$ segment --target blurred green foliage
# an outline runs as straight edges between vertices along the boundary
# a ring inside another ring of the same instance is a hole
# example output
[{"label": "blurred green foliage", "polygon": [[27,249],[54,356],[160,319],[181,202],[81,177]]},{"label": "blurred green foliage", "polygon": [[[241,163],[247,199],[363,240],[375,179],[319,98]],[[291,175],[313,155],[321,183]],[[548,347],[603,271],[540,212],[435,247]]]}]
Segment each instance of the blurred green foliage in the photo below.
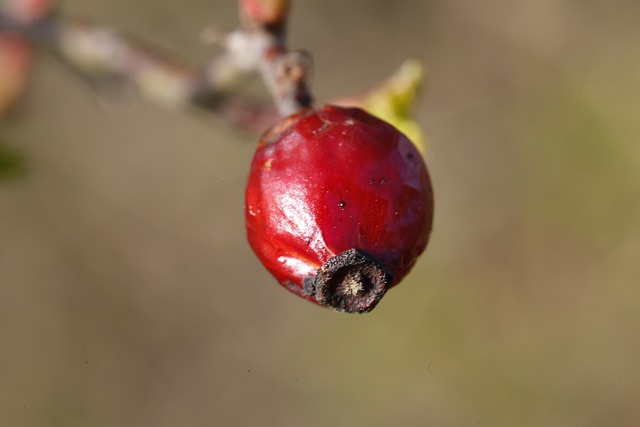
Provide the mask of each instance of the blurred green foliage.
[{"label": "blurred green foliage", "polygon": [[15,178],[24,175],[26,171],[26,162],[23,154],[7,147],[0,141],[0,180]]}]

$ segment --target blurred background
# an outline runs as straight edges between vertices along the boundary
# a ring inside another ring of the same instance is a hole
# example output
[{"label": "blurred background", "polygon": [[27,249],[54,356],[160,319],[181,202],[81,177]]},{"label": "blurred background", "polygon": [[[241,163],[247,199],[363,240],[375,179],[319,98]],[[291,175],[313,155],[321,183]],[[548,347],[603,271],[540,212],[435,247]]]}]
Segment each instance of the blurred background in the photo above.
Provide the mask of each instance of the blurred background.
[{"label": "blurred background", "polygon": [[[416,57],[429,65],[429,84],[415,112],[431,139],[427,155],[436,195],[435,225],[430,245],[410,276],[388,294],[374,312],[360,316],[335,313],[300,300],[279,286],[262,267],[245,241],[242,192],[257,137],[240,133],[216,118],[163,109],[131,92],[98,94],[47,52],[40,52],[28,95],[19,112],[0,122],[0,145],[21,165],[0,182],[0,424],[4,426],[392,426],[565,426],[640,425],[640,367],[640,119],[640,3],[633,1],[434,1],[330,0],[321,2],[294,1],[289,39],[292,47],[310,49],[316,59],[314,90],[320,101],[345,96],[377,84],[407,58]],[[62,13],[115,26],[195,66],[212,55],[197,39],[201,29],[213,23],[231,29],[237,24],[235,1],[190,0],[186,1],[69,0],[61,2]]]}]

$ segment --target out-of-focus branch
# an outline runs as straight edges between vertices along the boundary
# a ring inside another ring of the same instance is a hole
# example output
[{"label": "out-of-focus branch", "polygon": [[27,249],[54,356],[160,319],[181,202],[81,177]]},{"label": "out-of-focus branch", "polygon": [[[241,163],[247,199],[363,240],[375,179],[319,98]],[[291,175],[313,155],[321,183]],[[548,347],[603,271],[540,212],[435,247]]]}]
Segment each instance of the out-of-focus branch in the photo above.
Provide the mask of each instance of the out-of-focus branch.
[{"label": "out-of-focus branch", "polygon": [[[312,65],[311,56],[305,52],[288,50],[286,46],[286,26],[290,4],[290,0],[239,0],[241,25],[234,31],[220,36],[217,41],[225,50],[199,69],[191,68],[107,26],[65,18],[58,14],[49,13],[48,0],[0,0],[0,34],[11,34],[29,42],[48,48],[59,56],[71,69],[93,82],[120,80],[128,82],[147,97],[168,107],[197,107],[216,114],[237,127],[252,131],[261,131],[277,120],[278,114],[285,116],[310,106],[312,102],[309,84]],[[276,109],[269,104],[240,102],[233,94],[243,76],[251,73],[259,73],[271,93]],[[351,106],[366,106],[366,98],[350,96]]]},{"label": "out-of-focus branch", "polygon": [[302,51],[289,51],[286,46],[286,26],[290,5],[290,0],[239,0],[242,27],[235,34],[240,37],[249,37],[255,40],[254,46],[258,47],[255,57],[257,61],[255,64],[268,88],[281,115],[286,116],[311,105],[312,99],[309,87],[309,77],[311,73],[312,61],[310,53]]},{"label": "out-of-focus branch", "polygon": [[244,127],[254,127],[254,123],[243,123],[246,118],[261,124],[263,114],[273,121],[273,111],[260,105],[246,106],[227,101],[243,75],[259,71],[273,96],[278,111],[285,116],[311,104],[306,82],[310,61],[309,56],[298,52],[288,52],[283,44],[289,2],[281,0],[251,1],[242,0],[241,5],[242,26],[219,41],[226,50],[197,71],[119,33],[113,28],[76,20],[65,19],[56,14],[50,14],[33,19],[24,19],[21,7],[25,2],[11,1],[0,9],[0,31],[19,35],[32,42],[49,48],[62,58],[73,70],[94,81],[120,79],[130,83],[146,96],[167,106],[178,107],[193,105],[221,114],[235,124]]},{"label": "out-of-focus branch", "polygon": [[249,71],[243,64],[243,60],[237,51],[233,54],[228,52],[212,60],[200,70],[194,70],[169,57],[160,54],[141,43],[136,42],[109,27],[84,22],[65,19],[52,15],[40,20],[24,22],[13,20],[11,16],[0,11],[0,29],[5,32],[17,34],[33,43],[49,48],[68,64],[72,69],[87,78],[95,82],[118,80],[128,81],[144,95],[169,107],[181,107],[193,105],[226,115],[226,107],[221,101],[234,89],[240,75]]},{"label": "out-of-focus branch", "polygon": [[24,24],[42,19],[51,12],[53,0],[0,0],[0,10],[7,16],[11,17],[11,20],[15,22],[19,22]]}]

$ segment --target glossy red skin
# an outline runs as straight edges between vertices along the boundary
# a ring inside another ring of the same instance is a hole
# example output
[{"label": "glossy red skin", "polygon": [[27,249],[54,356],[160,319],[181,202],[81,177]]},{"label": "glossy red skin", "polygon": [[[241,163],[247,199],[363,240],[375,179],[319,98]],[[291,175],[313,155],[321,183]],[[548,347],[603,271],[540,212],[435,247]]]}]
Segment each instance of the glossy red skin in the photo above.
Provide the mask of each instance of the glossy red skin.
[{"label": "glossy red skin", "polygon": [[249,242],[260,260],[282,285],[298,295],[316,302],[314,296],[303,295],[303,278],[316,274],[316,270],[331,258],[351,248],[363,249],[383,262],[394,274],[393,287],[407,274],[427,245],[432,224],[433,197],[430,179],[422,157],[409,140],[392,126],[359,109],[347,109],[325,105],[317,110],[305,110],[279,124],[264,135],[253,159],[246,194],[246,222]]}]

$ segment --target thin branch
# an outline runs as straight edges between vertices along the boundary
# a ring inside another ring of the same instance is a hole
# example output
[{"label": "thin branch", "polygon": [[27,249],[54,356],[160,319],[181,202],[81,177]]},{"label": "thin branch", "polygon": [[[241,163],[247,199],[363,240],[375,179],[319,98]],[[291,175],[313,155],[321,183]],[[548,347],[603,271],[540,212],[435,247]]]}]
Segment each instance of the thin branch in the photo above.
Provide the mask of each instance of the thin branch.
[{"label": "thin branch", "polygon": [[[201,68],[193,69],[110,27],[84,21],[69,19],[53,13],[43,13],[33,19],[23,19],[13,11],[0,6],[0,32],[13,33],[33,43],[50,49],[74,71],[90,81],[98,83],[121,80],[129,83],[145,96],[168,107],[197,107],[216,114],[237,127],[251,131],[262,131],[277,120],[277,115],[286,116],[313,105],[309,85],[312,68],[311,56],[306,52],[288,50],[286,46],[286,27],[290,2],[286,0],[239,0],[241,25],[233,32],[226,34],[216,34],[216,41],[224,48],[223,52],[209,61]],[[259,73],[272,96],[276,109],[268,104],[243,102],[232,96],[245,75]],[[352,105],[363,105],[366,100],[350,97]]]},{"label": "thin branch", "polygon": [[[80,21],[64,20],[53,14],[42,20],[24,23],[12,21],[9,16],[0,13],[0,29],[18,34],[33,42],[51,49],[76,71],[91,79],[126,79],[144,94],[169,106],[180,106],[193,102],[203,102],[233,89],[234,76],[240,72],[231,62],[228,55],[222,55],[209,63],[202,71],[195,71],[175,60],[162,55],[142,44],[124,36],[113,28]],[[219,77],[215,70],[224,70],[225,77]]]},{"label": "thin branch", "polygon": [[175,60],[157,52],[110,27],[77,20],[65,19],[53,13],[37,20],[17,20],[11,14],[0,12],[0,30],[17,34],[54,52],[75,71],[92,81],[113,80],[124,80],[130,83],[144,95],[168,107],[181,107],[192,105],[221,114],[234,123],[243,127],[249,126],[243,119],[250,116],[253,121],[258,113],[264,112],[272,119],[273,115],[269,108],[250,108],[247,114],[240,114],[241,104],[227,102],[243,76],[256,71],[260,73],[273,96],[274,102],[281,115],[288,115],[311,104],[305,79],[311,64],[309,56],[298,52],[288,52],[284,46],[285,15],[277,25],[261,23],[242,13],[243,24],[239,29],[223,37],[220,42],[226,50],[198,70],[194,70]]}]

